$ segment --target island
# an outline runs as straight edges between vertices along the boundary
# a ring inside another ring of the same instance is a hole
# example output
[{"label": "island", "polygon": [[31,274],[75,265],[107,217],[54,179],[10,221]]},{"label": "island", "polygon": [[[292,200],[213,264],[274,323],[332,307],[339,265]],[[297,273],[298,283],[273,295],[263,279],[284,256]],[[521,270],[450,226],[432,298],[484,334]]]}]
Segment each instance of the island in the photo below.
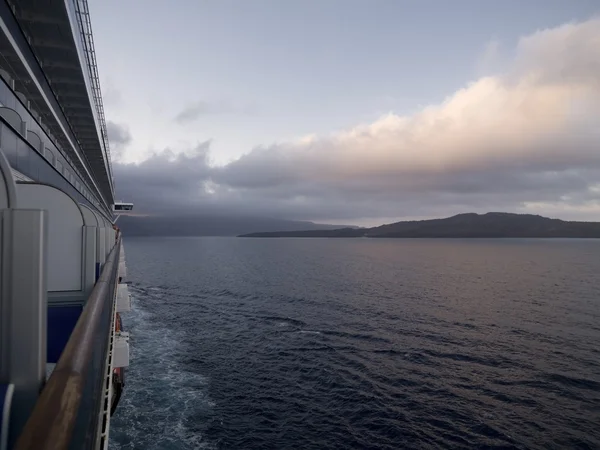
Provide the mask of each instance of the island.
[{"label": "island", "polygon": [[260,232],[240,235],[239,237],[271,238],[282,237],[293,237],[360,238],[600,238],[600,222],[588,222],[566,221],[544,217],[537,215],[494,212],[483,214],[469,213],[459,214],[448,218],[416,221],[403,221],[370,228],[346,228],[322,230],[286,231]]}]

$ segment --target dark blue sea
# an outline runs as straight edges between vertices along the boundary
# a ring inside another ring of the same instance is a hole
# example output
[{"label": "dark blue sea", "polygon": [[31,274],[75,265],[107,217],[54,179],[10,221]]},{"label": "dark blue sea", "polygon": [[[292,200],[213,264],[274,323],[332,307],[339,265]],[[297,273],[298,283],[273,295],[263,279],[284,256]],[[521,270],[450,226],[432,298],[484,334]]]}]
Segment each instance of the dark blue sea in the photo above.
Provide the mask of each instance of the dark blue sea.
[{"label": "dark blue sea", "polygon": [[131,332],[131,359],[123,399],[111,423],[111,449],[367,449],[490,448],[501,449],[600,448],[600,240],[538,240],[516,239],[483,240],[164,238],[125,238],[125,247],[134,311],[122,316],[125,327]]}]

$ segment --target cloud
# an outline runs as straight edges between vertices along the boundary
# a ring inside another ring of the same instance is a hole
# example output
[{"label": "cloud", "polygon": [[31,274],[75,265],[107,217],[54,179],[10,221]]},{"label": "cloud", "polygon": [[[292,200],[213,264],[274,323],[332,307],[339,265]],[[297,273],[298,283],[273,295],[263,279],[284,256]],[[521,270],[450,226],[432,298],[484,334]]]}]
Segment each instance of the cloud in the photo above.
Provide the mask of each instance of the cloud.
[{"label": "cloud", "polygon": [[127,126],[110,121],[107,121],[106,125],[108,137],[111,149],[111,158],[116,161],[120,160],[123,155],[123,150],[132,142],[132,137]]},{"label": "cloud", "polygon": [[154,154],[139,164],[133,163],[126,164],[122,163],[112,164],[117,184],[117,196],[129,199],[137,204],[136,210],[143,212],[154,211],[168,211],[180,209],[187,209],[189,205],[210,195],[205,188],[205,183],[209,181],[211,169],[208,164],[208,152],[210,145],[210,140],[198,144],[187,153],[176,153],[168,149]]},{"label": "cloud", "polygon": [[483,76],[499,72],[505,65],[507,61],[502,44],[498,39],[494,38],[487,42],[481,56],[477,62],[476,67],[478,75]]},{"label": "cloud", "polygon": [[[181,201],[191,207],[235,208],[284,217],[311,219],[340,219],[419,216],[438,216],[464,211],[539,209],[539,205],[546,205],[549,211],[557,211],[563,205],[600,216],[600,126],[600,18],[537,32],[519,40],[515,59],[500,75],[483,77],[470,83],[438,104],[429,106],[408,117],[391,113],[374,122],[326,136],[308,138],[258,147],[224,167],[212,167],[207,163],[208,143],[192,157],[157,155],[136,168],[139,178],[161,160],[163,170],[178,178],[184,177],[182,164],[197,165],[194,181],[184,180],[177,187]],[[179,121],[191,120],[209,111],[207,105],[200,105],[180,113]]]},{"label": "cloud", "polygon": [[254,111],[255,107],[251,105],[243,106],[243,107],[235,105],[228,101],[223,100],[211,101],[200,100],[185,107],[175,116],[175,121],[181,124],[192,122],[203,116],[222,114],[247,114]]}]

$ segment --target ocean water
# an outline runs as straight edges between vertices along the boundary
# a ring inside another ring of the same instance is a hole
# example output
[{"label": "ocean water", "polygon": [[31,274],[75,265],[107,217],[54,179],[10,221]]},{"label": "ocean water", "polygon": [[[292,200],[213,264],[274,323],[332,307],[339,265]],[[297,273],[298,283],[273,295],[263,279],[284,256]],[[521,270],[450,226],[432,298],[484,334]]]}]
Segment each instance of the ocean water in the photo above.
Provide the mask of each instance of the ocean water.
[{"label": "ocean water", "polygon": [[111,422],[111,449],[354,449],[445,448],[600,448],[600,240],[478,240],[159,238],[125,238],[125,245],[134,310],[122,318],[131,335],[131,363],[121,404]]}]

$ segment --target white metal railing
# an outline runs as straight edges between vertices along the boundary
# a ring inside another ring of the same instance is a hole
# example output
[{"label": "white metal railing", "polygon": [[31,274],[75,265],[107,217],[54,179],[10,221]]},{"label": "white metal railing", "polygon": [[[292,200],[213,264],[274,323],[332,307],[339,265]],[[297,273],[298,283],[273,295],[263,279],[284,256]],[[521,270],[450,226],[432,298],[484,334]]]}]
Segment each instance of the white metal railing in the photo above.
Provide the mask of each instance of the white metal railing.
[{"label": "white metal railing", "polygon": [[84,47],[84,51],[87,62],[87,66],[91,83],[92,90],[97,116],[100,123],[101,134],[108,171],[108,177],[114,191],[114,180],[112,172],[112,166],[109,142],[108,138],[99,78],[94,44],[89,11],[87,0],[74,0],[77,18]]}]

